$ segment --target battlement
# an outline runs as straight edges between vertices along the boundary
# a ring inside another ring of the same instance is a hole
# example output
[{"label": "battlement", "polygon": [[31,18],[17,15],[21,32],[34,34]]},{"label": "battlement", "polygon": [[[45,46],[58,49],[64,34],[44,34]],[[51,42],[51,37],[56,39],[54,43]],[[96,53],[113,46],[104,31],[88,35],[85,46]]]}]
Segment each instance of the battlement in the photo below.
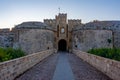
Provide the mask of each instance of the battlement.
[{"label": "battlement", "polygon": [[56,15],[55,19],[56,17],[56,20],[60,19],[64,19],[62,18],[67,19],[67,14],[62,13],[58,13],[60,14]]},{"label": "battlement", "polygon": [[44,19],[44,23],[50,26],[55,27],[56,21],[55,19]]},{"label": "battlement", "polygon": [[68,22],[68,27],[69,25],[68,31],[71,31],[74,27],[82,25],[81,24],[81,19],[69,19]]},{"label": "battlement", "polygon": [[58,17],[59,16],[63,16],[63,17],[67,16],[67,13],[59,13]]},{"label": "battlement", "polygon": [[6,29],[0,29],[0,33],[1,33],[4,32],[2,33],[10,32],[10,29],[8,28],[4,28]]},{"label": "battlement", "polygon": [[74,26],[81,25],[81,19],[69,19],[68,21],[68,25],[72,27]]},{"label": "battlement", "polygon": [[77,24],[81,24],[81,19],[70,19],[69,18],[68,23]]},{"label": "battlement", "polygon": [[47,23],[51,24],[56,22],[56,20],[54,19],[44,19],[44,23]]}]

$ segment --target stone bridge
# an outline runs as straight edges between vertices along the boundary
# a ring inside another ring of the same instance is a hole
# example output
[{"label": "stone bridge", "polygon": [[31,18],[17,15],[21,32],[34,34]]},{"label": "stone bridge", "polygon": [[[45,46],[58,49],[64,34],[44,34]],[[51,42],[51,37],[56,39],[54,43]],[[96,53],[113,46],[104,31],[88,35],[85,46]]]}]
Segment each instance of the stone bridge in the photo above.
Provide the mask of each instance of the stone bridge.
[{"label": "stone bridge", "polygon": [[43,51],[25,56],[20,58],[0,63],[0,80],[119,80],[120,78],[120,62],[104,58],[90,54],[77,50],[73,50],[73,53],[63,52],[57,52],[54,50],[46,50],[48,51]]}]

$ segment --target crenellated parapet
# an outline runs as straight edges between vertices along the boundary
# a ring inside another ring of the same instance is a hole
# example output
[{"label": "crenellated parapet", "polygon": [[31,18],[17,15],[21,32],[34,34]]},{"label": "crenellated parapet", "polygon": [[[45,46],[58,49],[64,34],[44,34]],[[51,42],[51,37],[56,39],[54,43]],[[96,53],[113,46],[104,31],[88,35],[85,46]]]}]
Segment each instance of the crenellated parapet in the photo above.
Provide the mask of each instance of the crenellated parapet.
[{"label": "crenellated parapet", "polygon": [[73,25],[74,26],[81,25],[81,19],[69,19],[68,21],[68,25]]},{"label": "crenellated parapet", "polygon": [[58,14],[60,15],[56,15],[55,19],[56,17],[56,24],[59,25],[57,24],[62,25],[66,25],[67,23],[67,14],[65,13],[66,14],[60,13]]},{"label": "crenellated parapet", "polygon": [[66,18],[67,17],[67,13],[59,13],[58,17],[59,16],[61,18]]},{"label": "crenellated parapet", "polygon": [[83,23],[81,23],[81,19],[69,19],[68,21],[69,31],[73,30],[71,29],[77,26],[79,26]]},{"label": "crenellated parapet", "polygon": [[0,29],[0,33],[6,33],[10,32],[10,29],[8,28],[3,28],[5,29]]},{"label": "crenellated parapet", "polygon": [[112,31],[116,30],[120,30],[120,21],[99,21],[93,20],[95,21],[91,22],[85,24],[81,26],[81,25],[74,27],[73,31],[74,30],[112,30]]},{"label": "crenellated parapet", "polygon": [[44,23],[48,25],[55,30],[56,30],[56,19],[44,19]]},{"label": "crenellated parapet", "polygon": [[50,26],[53,26],[51,25],[56,24],[56,20],[54,19],[44,19],[44,23]]},{"label": "crenellated parapet", "polygon": [[41,22],[37,22],[33,21],[34,22],[24,22],[15,26],[15,29],[47,29],[52,30],[54,29],[50,26],[46,24]]}]

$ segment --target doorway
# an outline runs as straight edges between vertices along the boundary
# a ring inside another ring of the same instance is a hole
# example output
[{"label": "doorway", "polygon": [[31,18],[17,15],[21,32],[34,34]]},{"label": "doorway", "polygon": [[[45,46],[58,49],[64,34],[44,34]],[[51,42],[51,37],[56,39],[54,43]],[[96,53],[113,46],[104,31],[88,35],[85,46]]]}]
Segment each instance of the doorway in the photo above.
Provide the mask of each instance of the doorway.
[{"label": "doorway", "polygon": [[66,40],[62,39],[60,41],[59,39],[58,46],[58,51],[66,51],[67,49],[67,44]]}]

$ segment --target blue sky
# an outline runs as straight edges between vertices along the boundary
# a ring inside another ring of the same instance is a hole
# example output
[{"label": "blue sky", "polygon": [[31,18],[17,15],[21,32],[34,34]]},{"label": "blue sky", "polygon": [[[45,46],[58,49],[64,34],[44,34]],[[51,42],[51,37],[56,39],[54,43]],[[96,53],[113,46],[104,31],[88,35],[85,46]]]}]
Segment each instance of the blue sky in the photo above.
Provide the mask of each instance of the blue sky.
[{"label": "blue sky", "polygon": [[14,25],[20,24],[20,23],[28,21],[39,21],[43,22],[43,19],[50,18],[52,19],[56,17],[54,16],[57,15],[59,11],[58,9],[59,7],[61,8],[60,12],[63,13],[67,13],[68,17],[68,19],[82,19],[83,24],[84,23],[89,22],[95,20],[120,20],[120,0],[0,0],[0,28],[9,28],[14,27]]}]

